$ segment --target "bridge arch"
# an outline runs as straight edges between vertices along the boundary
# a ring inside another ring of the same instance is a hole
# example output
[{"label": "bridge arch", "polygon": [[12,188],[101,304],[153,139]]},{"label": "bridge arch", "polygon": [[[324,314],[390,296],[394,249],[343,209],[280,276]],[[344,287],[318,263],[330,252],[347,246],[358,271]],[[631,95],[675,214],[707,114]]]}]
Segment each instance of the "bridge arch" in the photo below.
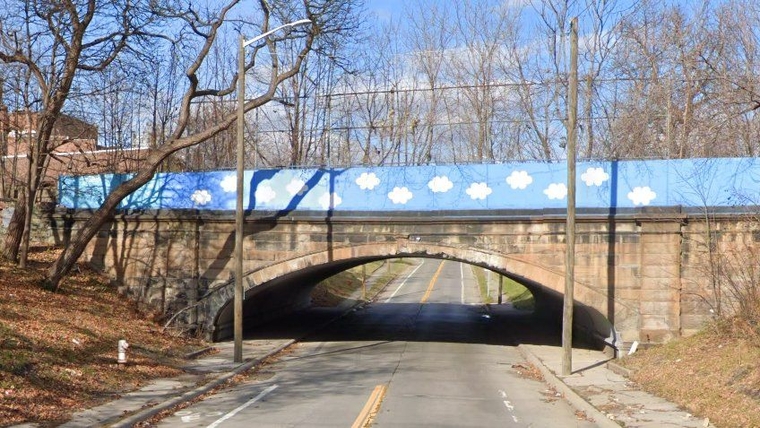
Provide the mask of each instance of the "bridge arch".
[{"label": "bridge arch", "polygon": [[[394,242],[370,243],[342,246],[300,255],[247,271],[244,279],[245,311],[247,322],[262,322],[296,309],[308,306],[311,290],[321,281],[347,269],[374,261],[395,258],[429,258],[456,261],[485,268],[508,277],[520,283],[530,290],[536,301],[536,311],[554,321],[561,319],[565,281],[564,273],[513,256],[492,252],[474,247],[450,246],[407,239]],[[604,314],[609,306],[606,296],[583,283],[575,282],[575,331],[598,345],[617,345],[618,336],[613,326]],[[222,298],[209,299],[204,312],[209,315],[205,329],[214,340],[220,340],[231,336],[233,319],[232,298],[234,294],[234,282],[230,281],[217,291]]]}]

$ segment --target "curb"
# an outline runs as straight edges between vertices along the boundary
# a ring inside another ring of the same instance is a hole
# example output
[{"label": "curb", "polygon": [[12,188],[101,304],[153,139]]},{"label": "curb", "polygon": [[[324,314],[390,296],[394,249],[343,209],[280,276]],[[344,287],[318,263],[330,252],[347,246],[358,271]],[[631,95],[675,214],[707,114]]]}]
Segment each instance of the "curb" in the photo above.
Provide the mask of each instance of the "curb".
[{"label": "curb", "polygon": [[185,359],[195,359],[200,356],[207,353],[211,352],[216,348],[213,346],[206,346],[206,347],[199,349],[198,350],[186,353],[183,357]]},{"label": "curb", "polygon": [[141,410],[108,426],[115,428],[129,428],[138,423],[143,422],[163,411],[171,408],[184,402],[192,400],[210,391],[240,373],[247,371],[269,357],[280,352],[297,341],[292,339],[269,352],[261,357],[242,363],[234,369],[217,377],[213,380],[201,386],[177,396],[162,402],[152,407]]},{"label": "curb", "polygon": [[607,417],[604,413],[597,409],[568,386],[550,370],[544,365],[543,361],[533,354],[527,346],[520,344],[517,348],[526,360],[538,368],[544,377],[545,381],[563,395],[566,400],[574,407],[579,410],[585,412],[588,417],[593,418],[594,423],[603,428],[620,428],[620,425]]},{"label": "curb", "polygon": [[625,367],[617,363],[611,361],[607,363],[607,368],[613,372],[617,374],[625,377],[630,379],[634,373],[634,370]]},{"label": "curb", "polygon": [[[269,352],[263,356],[240,364],[239,366],[228,372],[220,375],[210,382],[162,402],[154,406],[136,412],[108,426],[114,428],[131,428],[136,424],[147,420],[161,412],[167,410],[180,404],[194,399],[210,391],[228,380],[238,374],[246,371],[257,365],[265,359],[282,351],[310,334],[306,332],[302,337],[290,340]],[[371,303],[371,301],[363,301],[356,299],[352,299],[353,296],[345,301],[353,300],[352,304],[347,307],[340,316],[328,321],[314,330],[318,330],[324,328],[338,319],[345,316],[352,311]],[[189,359],[196,357],[212,350],[214,346],[210,346],[187,354],[185,357]],[[395,278],[395,274],[392,279],[388,281],[385,287]],[[358,291],[354,294],[362,292]]]}]

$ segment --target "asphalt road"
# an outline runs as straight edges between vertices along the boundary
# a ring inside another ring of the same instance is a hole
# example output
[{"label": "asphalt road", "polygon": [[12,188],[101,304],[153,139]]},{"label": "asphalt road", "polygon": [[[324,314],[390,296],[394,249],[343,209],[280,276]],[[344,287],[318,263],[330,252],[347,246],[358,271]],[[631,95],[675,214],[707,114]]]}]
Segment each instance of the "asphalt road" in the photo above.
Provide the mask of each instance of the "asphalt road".
[{"label": "asphalt road", "polygon": [[[487,307],[480,304],[475,281],[469,266],[450,261],[420,260],[421,264],[408,276],[389,286],[376,302],[339,319],[295,346],[293,350],[259,371],[249,380],[197,403],[163,420],[160,427],[352,427],[364,426],[385,427],[587,427],[596,425],[577,417],[573,409],[542,382],[521,374],[528,366],[515,346],[519,341],[551,342],[558,340],[529,317],[505,307]],[[296,315],[272,328],[256,333],[263,336],[282,336],[304,326],[318,325],[336,314],[334,310],[316,309]]]}]

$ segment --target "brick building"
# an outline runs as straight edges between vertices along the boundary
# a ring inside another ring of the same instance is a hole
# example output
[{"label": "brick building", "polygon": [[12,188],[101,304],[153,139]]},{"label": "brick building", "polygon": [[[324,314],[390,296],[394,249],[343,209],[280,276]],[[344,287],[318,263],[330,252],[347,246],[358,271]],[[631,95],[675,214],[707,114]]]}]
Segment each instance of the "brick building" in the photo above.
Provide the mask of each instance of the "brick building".
[{"label": "brick building", "polygon": [[[79,175],[115,172],[129,172],[137,169],[146,151],[140,149],[106,148],[97,145],[98,131],[96,126],[67,115],[62,114],[56,122],[51,137],[50,151],[46,171],[41,183],[41,191],[37,202],[56,202],[58,177],[62,175]],[[8,112],[4,106],[0,106],[0,209],[3,202],[13,201],[28,180],[29,172],[29,148],[34,139],[37,128],[38,113],[28,111]]]}]

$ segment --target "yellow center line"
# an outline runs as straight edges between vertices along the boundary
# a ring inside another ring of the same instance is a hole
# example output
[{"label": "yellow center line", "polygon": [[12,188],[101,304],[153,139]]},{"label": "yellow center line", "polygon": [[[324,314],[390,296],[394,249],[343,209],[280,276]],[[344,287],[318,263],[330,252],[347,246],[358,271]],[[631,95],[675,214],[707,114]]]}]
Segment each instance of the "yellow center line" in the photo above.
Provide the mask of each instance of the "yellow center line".
[{"label": "yellow center line", "polygon": [[360,413],[357,417],[352,426],[352,428],[362,428],[370,426],[379,409],[387,389],[386,385],[377,385],[374,389],[368,400]]},{"label": "yellow center line", "polygon": [[436,282],[439,275],[444,265],[444,261],[442,261],[434,275],[431,280],[424,295],[421,300],[420,303],[424,303],[428,300]]}]

